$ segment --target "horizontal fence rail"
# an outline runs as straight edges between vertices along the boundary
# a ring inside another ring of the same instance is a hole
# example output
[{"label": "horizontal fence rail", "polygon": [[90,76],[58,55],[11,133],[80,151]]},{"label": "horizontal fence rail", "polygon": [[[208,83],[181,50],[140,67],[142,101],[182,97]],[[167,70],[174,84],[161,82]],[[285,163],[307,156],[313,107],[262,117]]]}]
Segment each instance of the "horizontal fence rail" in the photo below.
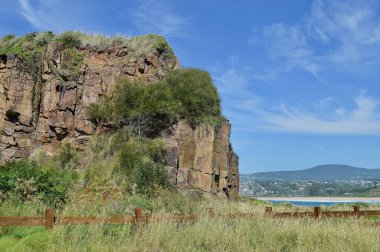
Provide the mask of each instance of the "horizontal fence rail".
[{"label": "horizontal fence rail", "polygon": [[54,209],[46,209],[45,217],[30,217],[8,216],[0,216],[0,226],[44,226],[48,229],[52,229],[54,225],[82,225],[105,224],[128,224],[139,225],[151,222],[165,221],[186,222],[196,221],[200,216],[194,214],[184,215],[180,214],[176,215],[160,216],[147,215],[143,215],[143,212],[141,208],[135,208],[135,216],[118,216],[102,217],[86,216],[82,217],[60,216],[54,216]]},{"label": "horizontal fence rail", "polygon": [[312,212],[274,212],[272,211],[272,207],[266,207],[265,209],[265,213],[269,216],[277,217],[282,218],[293,217],[297,218],[304,217],[313,217],[317,218],[326,217],[347,217],[376,216],[380,216],[380,210],[363,210],[365,211],[360,210],[359,206],[355,206],[353,207],[353,211],[324,211],[322,212],[320,207],[314,207],[314,211]]},{"label": "horizontal fence rail", "polygon": [[[8,216],[0,216],[0,226],[44,226],[48,229],[52,229],[56,225],[82,225],[105,224],[132,224],[137,227],[147,223],[164,221],[183,222],[193,222],[199,219],[202,216],[193,214],[183,215],[183,214],[159,216],[149,215],[144,215],[141,208],[136,208],[134,216],[123,216],[97,217],[89,216],[85,217],[55,216],[54,209],[46,209],[45,216],[43,217],[30,217]],[[324,211],[322,212],[320,207],[314,207],[314,212],[273,212],[272,207],[265,207],[265,214],[251,213],[219,214],[215,214],[213,209],[208,209],[208,217],[213,218],[218,217],[228,219],[246,218],[247,219],[262,216],[281,218],[299,218],[310,217],[314,218],[331,217],[355,217],[380,216],[380,210],[367,210],[361,211],[358,206],[354,206],[353,211]],[[380,222],[371,222],[370,226],[380,226]]]},{"label": "horizontal fence rail", "polygon": [[8,216],[6,217],[0,217],[0,226],[45,226],[45,218],[43,217],[20,217]]}]

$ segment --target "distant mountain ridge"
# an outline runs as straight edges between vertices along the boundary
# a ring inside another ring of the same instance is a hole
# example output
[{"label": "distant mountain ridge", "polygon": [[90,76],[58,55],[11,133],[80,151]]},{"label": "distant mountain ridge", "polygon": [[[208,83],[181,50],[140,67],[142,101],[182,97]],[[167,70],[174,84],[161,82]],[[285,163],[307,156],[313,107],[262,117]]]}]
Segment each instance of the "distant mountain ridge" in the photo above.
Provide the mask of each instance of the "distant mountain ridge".
[{"label": "distant mountain ridge", "polygon": [[339,180],[362,179],[380,179],[380,169],[372,169],[360,168],[347,165],[335,164],[329,164],[327,165],[321,165],[313,167],[308,169],[292,171],[286,171],[264,172],[260,172],[252,174],[254,178],[265,178],[269,179],[290,180]]}]

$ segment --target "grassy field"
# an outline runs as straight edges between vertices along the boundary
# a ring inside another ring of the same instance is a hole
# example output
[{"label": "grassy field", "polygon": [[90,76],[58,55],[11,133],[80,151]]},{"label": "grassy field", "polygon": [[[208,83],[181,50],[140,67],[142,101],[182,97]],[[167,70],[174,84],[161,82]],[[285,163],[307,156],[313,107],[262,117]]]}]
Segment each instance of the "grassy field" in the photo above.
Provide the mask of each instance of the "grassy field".
[{"label": "grassy field", "polygon": [[[194,223],[180,224],[172,222],[163,222],[147,224],[143,228],[136,230],[130,225],[57,226],[51,231],[47,231],[42,227],[2,227],[0,233],[0,251],[380,251],[380,227],[371,227],[367,224],[375,219],[359,219],[349,218],[316,220],[312,219],[278,219],[270,218],[260,215],[254,218],[229,220],[222,218],[209,219],[205,213],[205,217]],[[131,214],[134,206],[143,206],[146,213],[152,212],[156,214],[179,213],[177,212],[207,213],[207,208],[212,207],[216,213],[255,213],[262,214],[268,204],[245,199],[235,203],[210,198],[194,200],[177,195],[169,196],[160,199],[152,200],[140,198],[129,198],[118,203],[108,200],[101,202],[86,202],[70,203],[56,215],[75,215],[79,216],[94,215]],[[0,206],[0,215],[39,215],[42,209],[32,203],[17,206],[10,203]],[[290,211],[313,210],[308,208],[285,205],[274,205],[274,211]],[[352,210],[351,206],[339,205],[328,209],[337,210]],[[370,206],[362,205],[360,209],[379,209],[380,206]]]}]

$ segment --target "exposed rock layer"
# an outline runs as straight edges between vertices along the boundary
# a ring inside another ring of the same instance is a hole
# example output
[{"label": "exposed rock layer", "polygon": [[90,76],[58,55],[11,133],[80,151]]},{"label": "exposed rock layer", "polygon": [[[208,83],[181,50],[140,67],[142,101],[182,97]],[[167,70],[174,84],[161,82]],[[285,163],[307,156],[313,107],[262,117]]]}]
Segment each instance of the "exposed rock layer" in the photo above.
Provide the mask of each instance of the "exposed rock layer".
[{"label": "exposed rock layer", "polygon": [[230,136],[231,124],[224,119],[219,127],[203,124],[193,129],[186,123],[182,121],[177,124],[172,134],[165,136],[165,140],[167,148],[167,159],[170,166],[169,173],[171,174],[172,182],[180,188],[199,188],[206,192],[210,192],[228,196],[231,198],[236,199],[238,195],[239,185],[238,162],[238,157],[233,151],[229,141]]},{"label": "exposed rock layer", "polygon": [[[82,48],[81,52],[85,57],[79,73],[75,78],[69,78],[72,73],[65,71],[62,67],[62,53],[54,44],[50,44],[45,51],[46,56],[41,64],[42,71],[38,79],[22,67],[21,59],[13,56],[0,56],[0,125],[1,133],[0,144],[1,158],[2,162],[30,156],[37,146],[49,150],[54,149],[55,144],[64,139],[68,139],[79,147],[84,145],[91,134],[95,133],[97,129],[87,118],[87,109],[90,104],[98,102],[101,96],[110,95],[118,77],[124,77],[134,79],[139,78],[149,82],[153,82],[163,77],[168,69],[178,68],[178,61],[174,58],[167,59],[157,51],[149,52],[137,58],[126,47],[114,47],[104,51],[99,51],[89,48]],[[193,129],[184,122],[179,122],[174,128],[173,132],[164,136],[167,148],[167,156],[172,182],[180,188],[198,188],[206,192],[218,193],[236,198],[238,191],[238,158],[232,150],[229,140],[231,126],[227,121],[223,121],[219,128],[204,124]]]}]

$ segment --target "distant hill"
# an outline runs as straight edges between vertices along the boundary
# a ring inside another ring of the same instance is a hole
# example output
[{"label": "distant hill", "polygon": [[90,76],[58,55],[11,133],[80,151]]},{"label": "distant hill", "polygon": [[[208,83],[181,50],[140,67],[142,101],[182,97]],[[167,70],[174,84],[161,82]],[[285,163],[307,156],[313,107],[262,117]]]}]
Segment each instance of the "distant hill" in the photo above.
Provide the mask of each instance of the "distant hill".
[{"label": "distant hill", "polygon": [[313,167],[308,169],[293,171],[286,171],[264,172],[259,172],[251,175],[255,178],[279,179],[282,180],[338,180],[361,179],[380,179],[380,169],[368,169],[355,167],[346,165],[334,164],[330,164],[326,165],[321,165]]}]

